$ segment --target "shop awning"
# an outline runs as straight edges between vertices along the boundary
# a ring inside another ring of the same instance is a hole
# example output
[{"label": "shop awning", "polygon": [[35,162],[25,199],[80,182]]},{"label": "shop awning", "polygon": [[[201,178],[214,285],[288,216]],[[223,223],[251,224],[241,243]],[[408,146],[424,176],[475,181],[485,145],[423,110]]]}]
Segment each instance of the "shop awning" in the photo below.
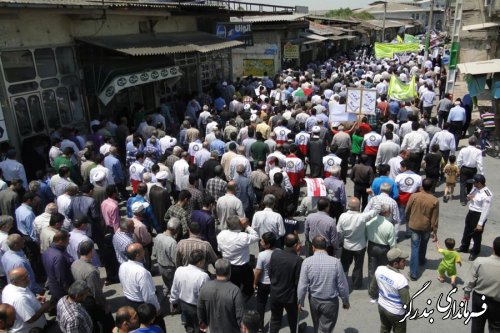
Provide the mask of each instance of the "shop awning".
[{"label": "shop awning", "polygon": [[492,59],[492,60],[464,63],[458,64],[459,71],[463,74],[477,75],[493,73],[500,73],[500,59]]},{"label": "shop awning", "polygon": [[328,40],[328,38],[326,37],[321,36],[316,34],[310,33],[299,33],[300,37],[302,37],[313,40],[322,41]]},{"label": "shop awning", "polygon": [[79,41],[132,56],[145,56],[195,52],[205,53],[214,51],[243,45],[245,43],[234,40],[227,40],[205,32],[196,31],[192,32],[161,33],[155,34],[139,34],[111,36],[89,37],[78,38]]},{"label": "shop awning", "polygon": [[172,86],[182,77],[182,73],[177,65],[172,67],[158,68],[156,69],[116,76],[112,80],[99,94],[99,98],[105,106],[107,105],[119,91],[129,87],[140,85],[162,80],[166,80],[168,85]]}]

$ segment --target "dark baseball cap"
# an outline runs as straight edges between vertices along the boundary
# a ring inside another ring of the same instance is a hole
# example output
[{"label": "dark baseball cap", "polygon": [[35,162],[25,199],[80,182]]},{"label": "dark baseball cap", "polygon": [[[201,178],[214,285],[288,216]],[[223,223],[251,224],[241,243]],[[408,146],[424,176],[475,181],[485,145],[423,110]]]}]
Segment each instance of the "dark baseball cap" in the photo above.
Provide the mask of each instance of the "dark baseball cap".
[{"label": "dark baseball cap", "polygon": [[483,185],[485,184],[486,180],[484,176],[480,174],[476,174],[473,178],[474,182],[479,182]]}]

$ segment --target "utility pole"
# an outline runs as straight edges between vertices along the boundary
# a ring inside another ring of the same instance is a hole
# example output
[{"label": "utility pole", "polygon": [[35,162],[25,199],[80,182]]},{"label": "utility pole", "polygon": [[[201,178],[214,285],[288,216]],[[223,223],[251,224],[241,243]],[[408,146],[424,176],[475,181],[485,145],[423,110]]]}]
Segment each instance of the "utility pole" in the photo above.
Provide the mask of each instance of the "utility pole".
[{"label": "utility pole", "polygon": [[381,42],[383,43],[385,40],[385,27],[386,21],[387,5],[387,1],[384,1],[384,12],[383,21],[382,34],[382,38]]},{"label": "utility pole", "polygon": [[429,54],[430,41],[432,26],[433,13],[434,5],[434,1],[436,0],[431,0],[430,10],[429,15],[429,19],[427,29],[425,42],[425,46],[424,61],[428,60]]}]

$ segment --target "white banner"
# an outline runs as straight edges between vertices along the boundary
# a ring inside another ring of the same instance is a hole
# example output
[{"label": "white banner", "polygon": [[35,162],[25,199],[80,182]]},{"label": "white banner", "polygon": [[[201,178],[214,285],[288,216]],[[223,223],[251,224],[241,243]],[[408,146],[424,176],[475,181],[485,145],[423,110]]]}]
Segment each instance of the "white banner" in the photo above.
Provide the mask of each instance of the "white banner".
[{"label": "white banner", "polygon": [[376,89],[352,88],[348,88],[347,95],[347,112],[352,113],[359,113],[371,115],[375,115],[376,101],[376,96],[377,92]]},{"label": "white banner", "polygon": [[142,72],[123,75],[118,76],[113,79],[100,94],[99,98],[105,106],[108,104],[118,92],[126,88],[134,86],[148,83],[168,79],[172,79],[176,78],[176,80],[172,80],[171,85],[173,85],[179,80],[182,75],[178,66],[173,66],[175,67],[161,68]]}]

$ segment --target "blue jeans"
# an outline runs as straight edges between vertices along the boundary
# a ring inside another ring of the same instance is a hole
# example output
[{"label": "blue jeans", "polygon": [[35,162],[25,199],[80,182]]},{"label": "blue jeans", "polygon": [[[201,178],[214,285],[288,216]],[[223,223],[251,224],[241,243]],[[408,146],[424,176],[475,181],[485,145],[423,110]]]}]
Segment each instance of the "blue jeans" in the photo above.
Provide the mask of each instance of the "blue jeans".
[{"label": "blue jeans", "polygon": [[431,233],[430,231],[417,231],[411,229],[411,248],[410,275],[415,278],[418,277],[419,265],[424,263],[425,258],[426,254],[427,246]]}]

